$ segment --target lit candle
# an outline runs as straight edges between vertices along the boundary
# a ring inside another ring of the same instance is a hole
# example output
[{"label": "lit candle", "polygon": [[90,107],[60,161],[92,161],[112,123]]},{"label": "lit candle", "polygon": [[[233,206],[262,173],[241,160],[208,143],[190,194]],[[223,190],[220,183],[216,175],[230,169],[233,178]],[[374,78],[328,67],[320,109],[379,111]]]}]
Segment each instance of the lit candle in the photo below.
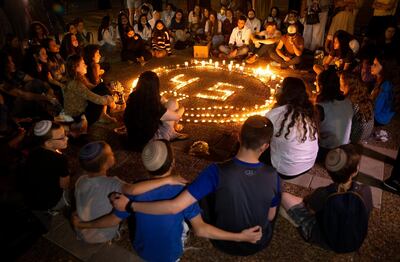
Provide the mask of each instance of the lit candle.
[{"label": "lit candle", "polygon": [[198,60],[194,60],[195,65],[199,64],[198,63]]},{"label": "lit candle", "polygon": [[206,63],[205,61],[201,61],[202,68],[203,67],[204,67]]},{"label": "lit candle", "polygon": [[241,72],[243,73],[244,69],[244,66],[241,66],[239,67]]},{"label": "lit candle", "polygon": [[219,62],[215,62],[215,68],[218,68],[219,66]]},{"label": "lit candle", "polygon": [[186,60],[185,65],[187,68],[189,64]]},{"label": "lit candle", "polygon": [[232,64],[229,64],[228,66],[228,70],[231,71],[232,71]]},{"label": "lit candle", "polygon": [[222,64],[225,65],[226,63],[225,59],[224,61],[223,59]]},{"label": "lit candle", "polygon": [[238,64],[235,65],[236,69],[239,69],[240,65]]},{"label": "lit candle", "polygon": [[209,64],[212,64],[213,62],[213,60],[211,59],[209,59]]}]

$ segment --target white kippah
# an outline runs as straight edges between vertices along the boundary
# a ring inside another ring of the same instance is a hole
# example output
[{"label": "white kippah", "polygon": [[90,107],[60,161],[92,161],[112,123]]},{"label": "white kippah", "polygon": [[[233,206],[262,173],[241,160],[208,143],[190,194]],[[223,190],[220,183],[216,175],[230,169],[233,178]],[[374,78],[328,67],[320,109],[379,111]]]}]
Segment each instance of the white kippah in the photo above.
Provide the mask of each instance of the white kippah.
[{"label": "white kippah", "polygon": [[297,27],[293,24],[292,24],[288,26],[287,30],[288,34],[292,35],[297,33]]},{"label": "white kippah", "polygon": [[148,171],[155,171],[161,168],[164,164],[168,156],[168,149],[166,144],[162,141],[155,140],[157,141],[150,141],[144,148],[142,152],[142,160],[145,167]]},{"label": "white kippah", "polygon": [[336,172],[342,169],[347,163],[348,157],[346,153],[343,149],[339,148],[335,148],[337,149],[330,150],[327,155],[325,161],[325,166],[327,170],[332,172]]},{"label": "white kippah", "polygon": [[358,41],[355,39],[354,39],[350,41],[349,44],[350,49],[352,50],[354,54],[357,54],[359,50],[360,46]]},{"label": "white kippah", "polygon": [[52,126],[52,122],[48,120],[42,120],[38,122],[34,125],[34,135],[37,136],[43,136],[48,133]]}]

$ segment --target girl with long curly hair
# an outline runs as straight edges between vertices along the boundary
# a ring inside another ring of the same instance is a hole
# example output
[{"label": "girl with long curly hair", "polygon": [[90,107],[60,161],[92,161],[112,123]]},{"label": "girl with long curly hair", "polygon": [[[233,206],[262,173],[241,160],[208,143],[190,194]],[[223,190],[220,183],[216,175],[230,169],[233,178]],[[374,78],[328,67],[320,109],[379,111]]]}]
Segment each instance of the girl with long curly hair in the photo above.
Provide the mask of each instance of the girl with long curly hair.
[{"label": "girl with long curly hair", "polygon": [[352,143],[357,143],[364,140],[368,139],[372,133],[374,125],[374,118],[373,103],[368,93],[368,87],[360,78],[353,74],[349,72],[343,72],[340,77],[340,88],[344,95],[352,102],[354,114],[352,121],[352,123],[350,139]]},{"label": "girl with long curly hair", "polygon": [[286,77],[282,84],[282,92],[277,98],[277,102],[274,108],[265,115],[273,123],[274,131],[270,145],[272,165],[275,167],[279,175],[284,179],[292,179],[305,173],[313,167],[317,156],[318,148],[318,120],[314,105],[312,104],[306,91],[306,87],[304,83],[301,79],[293,77]]}]

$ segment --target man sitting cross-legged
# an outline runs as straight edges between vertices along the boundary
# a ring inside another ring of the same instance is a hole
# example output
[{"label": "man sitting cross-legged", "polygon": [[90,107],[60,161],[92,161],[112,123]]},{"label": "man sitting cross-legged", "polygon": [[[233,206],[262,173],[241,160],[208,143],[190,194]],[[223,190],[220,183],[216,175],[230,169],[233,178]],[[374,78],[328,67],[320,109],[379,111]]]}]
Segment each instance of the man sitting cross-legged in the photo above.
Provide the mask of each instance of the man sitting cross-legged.
[{"label": "man sitting cross-legged", "polygon": [[274,21],[265,23],[265,30],[257,33],[253,34],[251,39],[254,45],[255,51],[254,49],[254,54],[247,58],[246,63],[251,64],[255,62],[259,57],[264,57],[270,60],[270,55],[274,52],[276,47],[280,40],[281,36],[281,32],[277,28],[276,23],[277,22]]},{"label": "man sitting cross-legged", "polygon": [[230,58],[234,58],[247,55],[249,51],[249,43],[251,35],[251,30],[245,26],[246,20],[247,20],[245,16],[241,16],[238,20],[237,25],[233,30],[230,36],[229,42],[229,46],[223,45],[220,46],[219,49],[222,54],[222,56],[227,55],[229,59]]},{"label": "man sitting cross-legged", "polygon": [[280,40],[276,48],[275,52],[270,54],[271,59],[275,61],[271,65],[275,66],[279,66],[283,69],[290,68],[294,69],[296,65],[300,64],[304,48],[304,39],[298,32],[298,28],[294,25],[289,25],[287,34],[283,35]]},{"label": "man sitting cross-legged", "polygon": [[185,190],[173,199],[168,200],[151,202],[128,201],[127,197],[122,197],[113,201],[114,207],[119,210],[132,209],[137,212],[149,214],[177,214],[208,195],[216,201],[209,201],[209,222],[213,225],[226,231],[239,232],[250,227],[261,226],[262,234],[261,240],[255,243],[239,243],[231,241],[212,241],[215,247],[225,252],[235,255],[248,255],[256,253],[267,246],[272,237],[273,223],[280,198],[280,182],[275,170],[271,167],[265,165],[258,160],[260,156],[268,147],[273,131],[272,123],[264,117],[258,116],[251,116],[242,126],[240,137],[240,148],[236,157],[224,163],[211,165],[201,172],[194,182]]},{"label": "man sitting cross-legged", "polygon": [[[184,239],[187,232],[187,226],[184,221],[189,220],[197,236],[217,239],[221,239],[233,241],[245,241],[256,243],[261,237],[262,233],[259,226],[255,226],[249,229],[242,230],[237,233],[232,233],[221,230],[204,222],[200,214],[200,210],[197,204],[194,203],[174,215],[150,215],[138,212],[134,213],[135,217],[135,234],[133,246],[141,258],[147,261],[178,261],[183,252]],[[171,146],[167,140],[156,140],[148,143],[143,150],[142,155],[143,163],[150,175],[156,178],[160,177],[167,178],[171,176],[172,169],[174,165],[174,158]],[[183,190],[183,187],[179,185],[171,186],[167,184],[146,193],[138,195],[134,194],[128,194],[127,197],[118,193],[114,193],[111,197],[112,201],[123,199],[130,202],[136,201],[141,202],[170,199],[173,198]],[[115,211],[97,220],[90,222],[80,222],[75,216],[74,225],[79,228],[92,227],[108,227],[116,225],[123,219],[133,214],[133,211],[128,204],[126,210]]]}]

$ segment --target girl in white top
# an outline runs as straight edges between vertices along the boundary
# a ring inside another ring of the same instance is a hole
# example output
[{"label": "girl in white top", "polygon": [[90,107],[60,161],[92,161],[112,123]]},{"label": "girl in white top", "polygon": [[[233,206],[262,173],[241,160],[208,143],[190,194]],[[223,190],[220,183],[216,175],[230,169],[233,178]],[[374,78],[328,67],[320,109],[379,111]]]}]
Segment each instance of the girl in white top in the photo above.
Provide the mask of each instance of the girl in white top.
[{"label": "girl in white top", "polygon": [[313,167],[317,156],[318,147],[317,115],[313,105],[310,101],[306,91],[305,83],[300,79],[293,77],[286,77],[282,84],[282,92],[277,98],[277,102],[274,108],[267,113],[266,117],[273,123],[274,131],[270,144],[271,158],[272,165],[283,179],[291,179],[305,173]]},{"label": "girl in white top", "polygon": [[135,24],[134,29],[135,32],[140,35],[143,40],[146,41],[146,42],[151,40],[152,33],[152,29],[147,19],[147,15],[144,14],[140,15],[140,16],[138,24]]},{"label": "girl in white top", "polygon": [[98,30],[98,43],[101,47],[102,45],[102,50],[104,50],[111,51],[116,45],[115,41],[114,40],[114,29],[110,24],[110,16],[106,16],[102,18],[101,24]]},{"label": "girl in white top", "polygon": [[191,31],[196,33],[199,28],[200,30],[201,24],[200,26],[202,19],[201,10],[199,5],[195,5],[193,10],[190,12],[188,16],[189,28]]}]

